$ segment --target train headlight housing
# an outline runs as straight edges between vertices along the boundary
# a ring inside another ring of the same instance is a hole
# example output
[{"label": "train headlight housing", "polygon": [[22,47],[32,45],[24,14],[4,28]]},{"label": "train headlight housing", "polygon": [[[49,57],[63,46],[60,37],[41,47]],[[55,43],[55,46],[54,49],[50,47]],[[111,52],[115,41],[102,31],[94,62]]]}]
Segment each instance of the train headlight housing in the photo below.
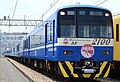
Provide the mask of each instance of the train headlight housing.
[{"label": "train headlight housing", "polygon": [[105,13],[105,16],[108,17],[109,15],[109,13]]},{"label": "train headlight housing", "polygon": [[61,15],[65,15],[65,12],[61,11],[60,14]]},{"label": "train headlight housing", "polygon": [[75,67],[79,66],[79,62],[76,62],[74,63]]},{"label": "train headlight housing", "polygon": [[84,63],[85,66],[93,66],[93,61],[85,60]]},{"label": "train headlight housing", "polygon": [[64,49],[63,54],[72,54],[74,52],[71,50],[65,50]]},{"label": "train headlight housing", "polygon": [[109,53],[111,52],[107,50],[103,50],[102,53],[102,54],[107,55],[111,54]]},{"label": "train headlight housing", "polygon": [[84,64],[86,66],[90,65],[91,62],[89,61],[85,61]]}]

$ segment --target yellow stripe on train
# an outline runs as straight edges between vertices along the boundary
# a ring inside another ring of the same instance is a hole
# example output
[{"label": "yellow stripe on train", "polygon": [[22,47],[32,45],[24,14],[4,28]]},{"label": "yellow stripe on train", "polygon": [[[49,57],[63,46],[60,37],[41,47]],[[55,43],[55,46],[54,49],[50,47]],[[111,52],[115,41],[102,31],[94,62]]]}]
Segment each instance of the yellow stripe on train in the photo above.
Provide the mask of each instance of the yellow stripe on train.
[{"label": "yellow stripe on train", "polygon": [[110,70],[110,64],[104,76],[105,79],[109,74]]},{"label": "yellow stripe on train", "polygon": [[[70,74],[75,78],[79,78],[79,75],[78,74],[76,74],[73,72],[73,67],[72,64],[69,61],[65,61],[64,63],[62,63],[60,61],[58,62],[59,68],[60,68],[61,72],[63,74],[63,77],[68,78],[70,77],[69,74],[67,74],[67,72],[65,70],[69,70],[71,72]],[[102,74],[103,70],[105,73],[102,77],[104,77],[104,78],[108,76],[110,70],[110,65],[109,64],[106,71],[104,71],[104,68],[106,67],[107,64],[108,64],[108,62],[103,62],[103,64],[101,65],[101,67],[100,67],[100,72],[97,74],[94,75],[94,77],[91,78],[100,77],[100,75]],[[83,78],[90,78],[90,76],[92,76],[93,74],[81,74]],[[66,64],[67,67],[66,69],[64,67],[63,64]],[[67,68],[69,68],[67,69]]]},{"label": "yellow stripe on train", "polygon": [[64,68],[63,67],[61,62],[58,62],[58,64],[62,73],[64,77],[69,77]]},{"label": "yellow stripe on train", "polygon": [[65,61],[66,64],[71,72],[71,75],[72,73],[74,77],[76,78],[80,77],[78,75],[73,73],[73,68],[70,62],[69,61]]},{"label": "yellow stripe on train", "polygon": [[100,71],[98,75],[97,73],[95,77],[99,77],[100,75],[101,73],[102,75],[102,72],[105,67],[107,63],[108,62],[103,62],[102,66],[100,67]]}]

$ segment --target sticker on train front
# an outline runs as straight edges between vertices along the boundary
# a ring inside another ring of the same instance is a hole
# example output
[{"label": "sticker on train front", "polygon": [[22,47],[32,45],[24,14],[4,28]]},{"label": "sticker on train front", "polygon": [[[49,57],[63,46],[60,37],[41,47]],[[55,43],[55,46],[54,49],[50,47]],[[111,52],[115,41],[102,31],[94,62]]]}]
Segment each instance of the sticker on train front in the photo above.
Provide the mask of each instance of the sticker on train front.
[{"label": "sticker on train front", "polygon": [[93,56],[94,54],[94,47],[93,46],[89,44],[84,44],[86,45],[82,46],[81,51],[82,56],[86,58],[89,58]]},{"label": "sticker on train front", "polygon": [[63,41],[63,44],[69,44],[68,39],[66,37]]}]

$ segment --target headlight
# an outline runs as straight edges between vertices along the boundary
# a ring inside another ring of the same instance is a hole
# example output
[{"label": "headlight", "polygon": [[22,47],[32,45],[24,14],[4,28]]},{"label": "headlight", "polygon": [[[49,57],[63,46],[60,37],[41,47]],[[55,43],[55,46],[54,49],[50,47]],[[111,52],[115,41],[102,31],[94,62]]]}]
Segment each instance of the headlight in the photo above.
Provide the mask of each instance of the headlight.
[{"label": "headlight", "polygon": [[102,54],[107,55],[111,54],[109,53],[111,52],[107,50],[103,50],[102,53]]},{"label": "headlight", "polygon": [[105,13],[105,16],[108,17],[109,15],[109,13]]},{"label": "headlight", "polygon": [[85,66],[93,66],[93,61],[89,60],[85,60],[84,63]]},{"label": "headlight", "polygon": [[61,11],[60,14],[61,15],[65,15],[65,12]]},{"label": "headlight", "polygon": [[86,66],[90,65],[92,63],[89,61],[85,61],[84,64]]},{"label": "headlight", "polygon": [[105,16],[108,17],[109,15],[109,13],[105,13]]},{"label": "headlight", "polygon": [[64,49],[63,54],[72,54],[74,52],[71,50],[65,50]]}]

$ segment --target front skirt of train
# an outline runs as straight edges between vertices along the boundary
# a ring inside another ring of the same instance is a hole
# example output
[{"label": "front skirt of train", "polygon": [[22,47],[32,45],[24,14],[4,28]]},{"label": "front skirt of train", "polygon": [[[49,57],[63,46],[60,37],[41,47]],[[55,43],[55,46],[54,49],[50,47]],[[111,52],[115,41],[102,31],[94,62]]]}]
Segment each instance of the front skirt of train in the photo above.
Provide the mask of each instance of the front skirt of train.
[{"label": "front skirt of train", "polygon": [[75,70],[76,70],[75,67],[72,65],[74,64],[68,61],[62,62],[59,61],[58,63],[60,71],[61,71],[61,75],[65,78],[94,78],[101,77],[105,78],[109,75],[110,67],[110,63],[108,62],[102,62],[100,66],[100,68],[97,68],[100,70],[98,72],[94,72],[94,69],[84,69],[82,73],[81,71],[82,70],[78,68],[76,73]]}]

